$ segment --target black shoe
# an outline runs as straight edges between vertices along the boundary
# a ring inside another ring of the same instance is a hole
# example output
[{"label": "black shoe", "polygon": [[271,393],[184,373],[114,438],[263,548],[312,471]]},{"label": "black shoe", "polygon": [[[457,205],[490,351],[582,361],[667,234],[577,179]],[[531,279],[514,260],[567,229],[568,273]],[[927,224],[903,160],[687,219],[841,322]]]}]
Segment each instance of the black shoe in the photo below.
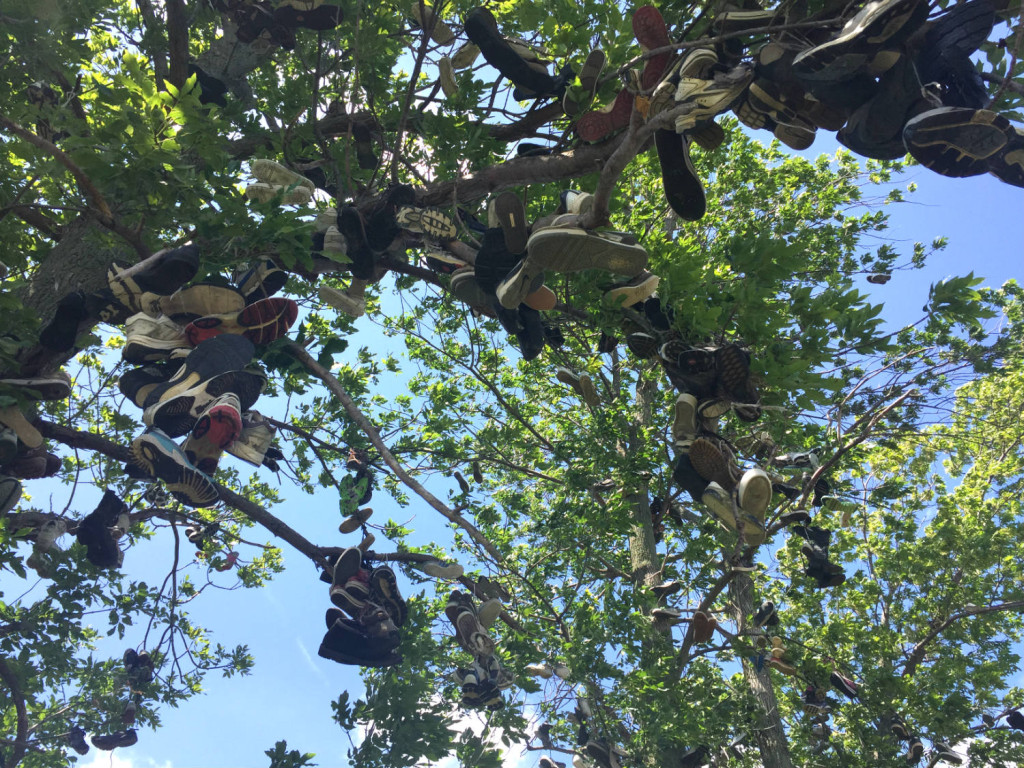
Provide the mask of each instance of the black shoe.
[{"label": "black shoe", "polygon": [[408,613],[407,605],[399,592],[396,578],[393,570],[387,566],[381,566],[373,569],[370,576],[370,599],[383,607],[397,626],[401,626],[405,623]]},{"label": "black shoe", "polygon": [[516,334],[520,349],[525,360],[532,360],[539,356],[545,347],[545,337],[540,312],[524,305],[520,305],[518,312],[522,330]]},{"label": "black shoe", "polygon": [[1011,728],[1022,731],[1024,731],[1024,715],[1018,710],[1012,710],[1007,716],[1007,722]]},{"label": "black shoe", "polygon": [[817,547],[821,548],[827,552],[831,537],[831,531],[821,527],[802,525],[795,525],[792,531]]},{"label": "black shoe", "polygon": [[361,632],[356,622],[339,615],[325,635],[318,650],[319,656],[344,664],[373,667],[387,667],[398,663],[403,659],[396,651],[392,641],[388,643],[382,643],[377,639],[372,639]]},{"label": "black shoe", "polygon": [[679,218],[685,221],[698,221],[706,211],[706,198],[703,185],[690,159],[688,148],[689,139],[671,130],[662,129],[655,132],[655,142],[661,169],[664,193],[671,208]]},{"label": "black shoe", "polygon": [[39,340],[41,345],[50,351],[63,352],[73,348],[80,324],[89,317],[85,294],[79,290],[63,297],[58,304],[54,317],[41,332]]},{"label": "black shoe", "polygon": [[496,295],[497,288],[500,282],[505,279],[519,261],[519,257],[509,251],[505,243],[504,231],[500,228],[489,228],[483,235],[481,246],[477,254],[474,269],[475,278],[482,291],[489,295]]},{"label": "black shoe", "polygon": [[558,89],[557,80],[545,72],[541,72],[535,69],[512,48],[499,32],[495,18],[490,11],[481,6],[472,10],[465,18],[465,31],[470,40],[479,47],[486,61],[508,79],[526,95],[538,96],[555,93]]},{"label": "black shoe", "polygon": [[120,391],[131,401],[141,408],[148,396],[158,384],[166,383],[182,366],[183,360],[179,359],[165,362],[155,362],[131,369],[120,377],[118,384]]},{"label": "black shoe", "polygon": [[84,755],[88,753],[89,747],[85,740],[85,731],[80,727],[76,726],[68,733],[67,738],[68,743],[77,754]]},{"label": "black shoe", "polygon": [[755,627],[769,627],[776,626],[779,622],[778,616],[773,601],[764,601],[754,614],[753,619],[753,623]]},{"label": "black shoe", "polygon": [[699,475],[692,465],[688,454],[682,453],[677,456],[673,472],[673,479],[681,488],[689,493],[695,502],[700,502],[709,483]]}]

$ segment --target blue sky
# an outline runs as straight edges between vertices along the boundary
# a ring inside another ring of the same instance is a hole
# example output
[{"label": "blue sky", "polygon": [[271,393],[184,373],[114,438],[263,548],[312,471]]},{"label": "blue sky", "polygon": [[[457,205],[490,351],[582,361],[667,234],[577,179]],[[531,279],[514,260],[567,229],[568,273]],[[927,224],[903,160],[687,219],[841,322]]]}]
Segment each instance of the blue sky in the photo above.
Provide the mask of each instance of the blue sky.
[{"label": "blue sky", "polygon": [[[84,764],[114,768],[165,768],[261,766],[268,764],[263,752],[279,739],[287,739],[289,747],[316,753],[320,766],[344,766],[350,738],[330,721],[330,702],[346,689],[354,699],[363,690],[355,669],[321,659],[315,653],[324,630],[323,615],[328,606],[327,589],[307,560],[285,548],[286,572],[261,590],[232,590],[232,574],[213,574],[213,580],[225,589],[210,590],[188,607],[195,621],[211,630],[213,640],[228,646],[246,643],[257,658],[252,676],[225,680],[210,675],[205,682],[207,694],[161,713],[164,725],[158,732],[142,731],[136,747],[85,758]],[[1010,278],[1024,279],[1024,191],[987,176],[968,179],[946,179],[921,168],[912,168],[896,182],[904,187],[913,182],[919,186],[906,203],[890,206],[892,217],[888,238],[901,252],[909,253],[915,241],[927,242],[942,234],[949,238],[948,249],[935,255],[922,272],[897,272],[886,286],[863,285],[876,301],[886,303],[883,317],[896,326],[919,318],[931,282],[973,271],[994,286]],[[336,531],[339,520],[334,495],[314,502],[283,489],[291,497],[273,511],[313,542],[355,545],[357,536],[343,537]],[[402,510],[380,493],[371,502],[376,513],[370,523],[384,523],[389,516],[406,522],[423,542],[436,535],[443,544],[450,536],[428,508],[416,502]],[[134,577],[158,582],[170,565],[169,532],[164,531],[155,540],[138,544],[127,553],[124,566]],[[36,481],[28,485],[39,503],[61,509],[66,504],[71,489],[54,483]],[[510,750],[508,767],[536,765],[542,753]],[[371,318],[361,319],[355,345],[380,338]],[[86,513],[100,496],[96,490],[80,491],[75,503],[79,513]],[[24,591],[28,584],[13,584],[7,575],[0,582],[7,600]],[[835,143],[823,137],[806,155],[835,152]],[[441,498],[447,497],[447,481],[435,478],[426,485]],[[192,564],[193,579],[205,580],[205,568]],[[266,469],[259,471],[264,480],[276,485],[276,477]],[[224,458],[246,472],[250,467],[229,456]],[[408,591],[411,583],[400,574],[400,585]],[[124,645],[110,645],[110,652],[119,655]],[[379,532],[377,548],[389,548]],[[137,637],[125,638],[133,644],[141,640],[141,628]],[[400,340],[386,340],[400,351]],[[475,714],[465,724],[479,720]],[[267,538],[251,534],[259,542]]]}]

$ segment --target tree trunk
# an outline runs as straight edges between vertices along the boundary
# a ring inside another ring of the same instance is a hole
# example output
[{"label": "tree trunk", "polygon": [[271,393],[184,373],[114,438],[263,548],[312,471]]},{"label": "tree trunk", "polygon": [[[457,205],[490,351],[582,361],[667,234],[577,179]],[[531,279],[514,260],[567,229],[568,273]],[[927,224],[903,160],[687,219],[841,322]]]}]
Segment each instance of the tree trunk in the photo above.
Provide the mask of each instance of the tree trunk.
[{"label": "tree trunk", "polygon": [[[757,672],[751,659],[742,658],[744,677],[757,705],[758,711],[754,735],[760,752],[764,768],[793,768],[793,764],[769,673],[766,667]],[[753,582],[747,573],[738,573],[730,583],[730,592],[733,604],[737,611],[738,630],[741,635],[747,627],[747,619],[754,611]]]}]

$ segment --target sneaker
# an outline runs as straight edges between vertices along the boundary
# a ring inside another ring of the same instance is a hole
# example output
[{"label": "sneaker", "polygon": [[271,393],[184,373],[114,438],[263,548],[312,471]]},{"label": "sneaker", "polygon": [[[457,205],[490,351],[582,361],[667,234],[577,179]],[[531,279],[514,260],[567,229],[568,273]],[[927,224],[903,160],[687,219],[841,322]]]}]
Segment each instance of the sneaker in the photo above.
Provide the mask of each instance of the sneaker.
[{"label": "sneaker", "polygon": [[0,379],[0,386],[10,387],[19,390],[19,394],[30,399],[46,401],[58,401],[67,399],[71,394],[71,380],[69,376],[61,371],[54,375],[20,379]]},{"label": "sneaker", "polygon": [[684,133],[728,110],[744,95],[753,76],[753,70],[748,66],[740,65],[724,75],[719,75],[714,79],[707,79],[692,77],[681,77],[675,96],[677,103],[690,105],[688,111],[675,119],[675,129],[676,133]]},{"label": "sneaker", "polygon": [[15,433],[19,441],[25,446],[30,449],[40,448],[44,442],[41,433],[27,419],[22,411],[17,406],[5,406],[0,409],[0,424],[6,427]]},{"label": "sneaker", "polygon": [[551,228],[534,233],[528,240],[528,257],[525,261],[524,270],[530,278],[546,270],[562,273],[576,272],[591,269],[599,269],[634,277],[643,270],[647,262],[647,252],[638,245],[627,244],[622,237],[614,233],[590,233],[582,229],[572,228]]},{"label": "sneaker", "polygon": [[351,547],[344,550],[333,565],[331,586],[329,592],[331,602],[339,608],[349,612],[354,617],[358,616],[369,593],[368,586],[365,590],[359,589],[357,585],[364,583],[357,579],[353,589],[348,589],[349,584],[355,579],[361,568],[362,552],[357,548]]},{"label": "sneaker", "polygon": [[701,643],[707,643],[713,638],[714,632],[718,624],[717,620],[713,617],[706,614],[702,611],[696,611],[691,622],[694,642]]},{"label": "sneaker", "polygon": [[152,429],[134,440],[131,447],[133,457],[136,463],[150,475],[163,481],[170,492],[185,505],[193,507],[201,507],[213,505],[219,499],[219,492],[209,477],[193,465],[182,450],[164,433],[158,429]]},{"label": "sneaker", "polygon": [[516,309],[530,295],[540,290],[543,286],[544,272],[531,270],[527,260],[521,260],[497,286],[496,294],[501,305],[507,309]]},{"label": "sneaker", "polygon": [[672,580],[650,587],[652,592],[659,600],[676,593],[682,589],[683,585],[680,581]]},{"label": "sneaker", "polygon": [[452,98],[458,93],[458,86],[455,77],[455,71],[451,59],[447,56],[442,56],[438,63],[439,79],[442,90],[447,98]]},{"label": "sneaker", "polygon": [[489,629],[496,621],[504,609],[503,604],[499,598],[493,597],[483,602],[477,607],[476,612],[478,621],[485,629]]},{"label": "sneaker", "polygon": [[469,266],[458,269],[453,273],[449,285],[449,289],[456,298],[472,307],[479,308],[488,308],[490,303],[487,296],[476,281],[474,268]]},{"label": "sneaker", "polygon": [[262,203],[278,202],[283,205],[306,205],[312,198],[312,192],[309,188],[302,186],[289,190],[282,186],[256,182],[247,185],[245,191],[246,198]]},{"label": "sneaker", "polygon": [[353,514],[346,517],[339,526],[339,532],[346,534],[352,533],[362,527],[371,516],[373,511],[371,508],[364,508],[358,510]]},{"label": "sneaker", "polygon": [[128,747],[137,743],[138,739],[135,729],[129,729],[104,735],[93,735],[90,739],[96,748],[107,751],[122,747]]},{"label": "sneaker", "polygon": [[284,188],[295,187],[307,189],[310,195],[316,190],[313,182],[301,175],[274,161],[266,159],[255,159],[250,162],[250,170],[259,182]]},{"label": "sneaker", "polygon": [[472,66],[480,54],[480,48],[471,42],[467,42],[454,52],[451,58],[452,65],[455,70],[460,70]]},{"label": "sneaker", "polygon": [[384,608],[397,626],[402,626],[407,619],[408,611],[406,603],[399,593],[396,576],[393,570],[387,566],[380,566],[373,569],[370,575],[370,596],[371,600]]},{"label": "sneaker", "polygon": [[281,298],[266,298],[250,303],[241,312],[205,316],[197,319],[188,324],[185,329],[185,334],[191,346],[196,346],[209,339],[222,334],[231,334],[243,336],[256,344],[265,345],[285,335],[297,317],[298,307],[294,300]]},{"label": "sneaker", "polygon": [[[634,34],[644,53],[671,45],[667,27],[660,11],[652,5],[644,5],[636,10],[632,16],[631,23]],[[672,56],[670,50],[647,59],[640,80],[640,87],[645,93],[650,92],[660,80]]]},{"label": "sneaker", "polygon": [[933,759],[937,762],[946,762],[955,765],[962,765],[962,759],[947,743],[937,741],[933,743]]},{"label": "sneaker", "polygon": [[418,27],[428,34],[433,41],[439,45],[447,45],[454,41],[455,36],[452,30],[440,17],[430,5],[420,0],[413,0],[410,8],[412,16]]},{"label": "sneaker", "polygon": [[700,476],[707,481],[716,483],[722,488],[729,491],[735,488],[738,480],[738,472],[732,452],[724,442],[710,436],[703,436],[694,440],[690,447],[689,456],[694,468]]},{"label": "sneaker", "polygon": [[142,311],[128,318],[125,327],[126,342],[122,352],[122,360],[139,364],[167,359],[174,350],[186,349],[191,346],[184,333],[184,329],[168,317],[161,315],[155,319]]},{"label": "sneaker", "polygon": [[489,218],[493,207],[493,215],[503,233],[506,248],[510,254],[521,254],[526,251],[529,234],[527,225],[525,208],[520,197],[513,192],[505,191],[493,200],[489,209]]},{"label": "sneaker", "polygon": [[844,81],[863,71],[882,49],[897,49],[904,40],[918,29],[928,13],[928,4],[917,0],[871,0],[845,24],[839,34],[830,41],[800,53],[793,59],[793,73],[804,81]]},{"label": "sneaker", "polygon": [[634,106],[634,95],[625,89],[621,89],[613,102],[602,109],[589,111],[576,121],[576,132],[583,141],[592,143],[602,141],[618,131],[628,127]]},{"label": "sneaker", "polygon": [[678,396],[675,405],[672,429],[673,443],[683,440],[693,440],[697,435],[698,430],[697,421],[697,400],[692,394],[684,393]]},{"label": "sneaker", "polygon": [[17,479],[4,475],[0,475],[0,514],[4,514],[10,511],[17,505],[21,498],[22,494],[22,485]]},{"label": "sneaker", "polygon": [[455,580],[459,578],[464,574],[464,570],[461,565],[454,563],[444,563],[438,560],[432,560],[421,563],[414,563],[413,565],[427,574],[437,579]]},{"label": "sneaker", "polygon": [[558,381],[574,389],[587,405],[593,408],[597,408],[600,404],[600,397],[592,380],[587,374],[576,374],[568,369],[563,367],[556,368],[556,377]]},{"label": "sneaker", "polygon": [[144,311],[143,303],[155,297],[166,296],[175,292],[183,285],[193,279],[198,271],[200,260],[199,248],[190,244],[174,249],[161,251],[131,267],[121,269],[116,266],[108,271],[108,284],[113,297],[118,303],[134,312]]},{"label": "sneaker", "polygon": [[939,174],[952,177],[967,177],[989,172],[1008,184],[1024,188],[1024,132],[1010,124],[1007,119],[989,110],[942,107],[924,112],[909,120],[904,128],[903,137],[907,149],[918,162]]},{"label": "sneaker", "polygon": [[[262,260],[241,272],[236,279],[238,289],[247,303],[252,303],[271,296],[284,288],[288,278],[288,273],[278,267],[272,260]],[[331,216],[336,219],[336,213],[332,212]],[[327,249],[325,235],[325,251]]]},{"label": "sneaker", "polygon": [[692,163],[688,150],[689,140],[684,136],[680,136],[669,130],[662,129],[655,132],[655,142],[661,169],[663,188],[667,200],[674,213],[684,221],[695,221],[700,219],[706,211],[706,198],[703,185]]},{"label": "sneaker", "polygon": [[215,399],[204,409],[190,435],[183,445],[183,450],[189,461],[202,472],[211,475],[216,471],[220,457],[225,449],[237,440],[242,431],[240,404],[237,396],[231,393],[227,393]]},{"label": "sneaker", "polygon": [[742,511],[751,515],[763,526],[767,510],[771,502],[772,490],[772,484],[769,475],[761,469],[755,468],[746,471],[738,482],[736,492],[739,507]]},{"label": "sneaker", "polygon": [[240,435],[232,444],[226,447],[227,452],[255,466],[262,466],[277,430],[260,413],[253,411],[245,411],[242,415],[242,427]]},{"label": "sneaker", "polygon": [[478,620],[472,598],[458,590],[452,592],[445,610],[446,615],[455,627],[457,640],[463,649],[477,656],[488,656],[493,654],[495,647],[495,643]]},{"label": "sneaker", "polygon": [[603,296],[604,300],[614,306],[629,307],[644,301],[654,294],[660,281],[658,276],[645,270],[629,281],[606,291]]},{"label": "sneaker", "polygon": [[596,92],[600,75],[604,68],[606,61],[606,54],[601,49],[593,49],[589,53],[578,75],[580,83],[580,91],[572,95],[568,89],[563,99],[563,108],[566,114],[571,116],[579,113],[593,98]]},{"label": "sneaker", "polygon": [[527,673],[533,676],[540,677],[544,679],[549,679],[553,676],[554,672],[553,668],[549,664],[543,663],[545,664],[529,664],[524,668]]},{"label": "sneaker", "polygon": [[237,313],[244,309],[246,301],[245,297],[238,289],[210,284],[197,284],[178,291],[169,296],[159,298],[142,309],[153,318],[163,314],[180,324],[187,324],[193,320],[209,315]]},{"label": "sneaker", "polygon": [[[343,291],[321,284],[318,288],[318,296],[321,302],[350,316],[355,319],[366,313],[365,297],[352,295],[347,291]],[[353,285],[357,282],[354,278]]]},{"label": "sneaker", "polygon": [[851,680],[841,675],[835,671],[830,672],[830,682],[834,688],[844,695],[853,700],[858,699],[858,686]]},{"label": "sneaker", "polygon": [[88,753],[89,747],[85,740],[86,731],[80,727],[76,726],[70,730],[66,738],[69,745],[78,755],[84,755]]},{"label": "sneaker", "polygon": [[559,83],[541,67],[530,65],[539,63],[529,61],[520,54],[529,52],[522,46],[516,48],[500,34],[495,17],[490,11],[482,7],[476,7],[465,17],[464,30],[470,41],[477,45],[487,62],[522,91],[536,95],[542,95],[558,91]]},{"label": "sneaker", "polygon": [[1007,716],[1007,722],[1010,727],[1016,730],[1024,731],[1024,714],[1022,714],[1020,710],[1012,710]]}]

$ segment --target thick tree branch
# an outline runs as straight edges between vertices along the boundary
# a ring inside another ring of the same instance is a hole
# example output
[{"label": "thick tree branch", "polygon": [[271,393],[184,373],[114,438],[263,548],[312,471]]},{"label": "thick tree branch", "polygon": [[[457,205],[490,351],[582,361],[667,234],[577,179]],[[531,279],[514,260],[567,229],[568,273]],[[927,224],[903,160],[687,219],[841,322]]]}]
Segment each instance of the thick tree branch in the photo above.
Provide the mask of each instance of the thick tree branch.
[{"label": "thick tree branch", "polygon": [[17,676],[4,659],[0,657],[0,678],[9,689],[16,712],[16,731],[11,753],[3,761],[4,768],[14,768],[24,756],[27,750],[27,742],[29,727],[27,711],[24,694]]},{"label": "thick tree branch", "polygon": [[165,0],[165,5],[167,21],[168,43],[170,64],[169,69],[169,80],[178,90],[183,87],[188,76],[188,23],[185,3],[181,0]]},{"label": "thick tree branch", "polygon": [[[215,484],[219,494],[219,500],[239,511],[254,522],[259,524],[309,558],[321,568],[326,568],[328,564],[320,547],[313,544],[280,520],[243,496],[219,484]],[[100,453],[121,462],[128,463],[132,461],[131,450],[127,447],[113,442],[99,435],[72,429],[48,421],[38,421],[34,424],[44,436],[75,448],[82,448]]]},{"label": "thick tree branch", "polygon": [[294,342],[290,342],[284,347],[315,376],[323,382],[331,393],[339,400],[349,416],[368,437],[388,466],[403,483],[447,519],[467,532],[474,542],[490,555],[498,563],[503,562],[504,558],[500,551],[489,542],[478,529],[463,516],[450,508],[432,494],[405,470],[388,449],[376,428],[361,411],[338,380],[309,354],[305,348]]}]

